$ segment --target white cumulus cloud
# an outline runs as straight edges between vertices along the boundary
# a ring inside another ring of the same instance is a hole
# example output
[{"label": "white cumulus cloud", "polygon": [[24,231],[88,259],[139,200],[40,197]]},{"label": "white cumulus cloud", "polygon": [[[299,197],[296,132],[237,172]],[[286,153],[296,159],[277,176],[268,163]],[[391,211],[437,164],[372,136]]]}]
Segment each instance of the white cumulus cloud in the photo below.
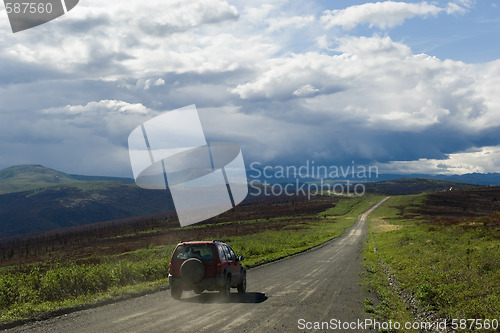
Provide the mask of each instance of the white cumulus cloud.
[{"label": "white cumulus cloud", "polygon": [[[418,3],[410,3],[390,1],[370,3],[348,7],[344,9],[328,10],[324,12],[320,19],[326,28],[330,28],[334,26],[340,26],[344,29],[349,30],[360,24],[367,24],[371,27],[377,27],[383,29],[391,28],[401,24],[406,20],[418,16],[424,17],[437,15],[441,12],[446,10],[446,8],[442,8],[426,1]],[[458,4],[454,4],[458,7],[461,8]]]},{"label": "white cumulus cloud", "polygon": [[300,98],[308,98],[307,102],[295,107],[304,109],[304,113],[322,114],[354,120],[365,127],[401,131],[418,132],[436,125],[456,128],[461,132],[477,133],[483,129],[500,126],[500,117],[497,112],[500,99],[498,92],[498,74],[500,62],[494,62],[484,66],[468,65],[460,61],[444,60],[424,54],[414,54],[408,46],[393,41],[388,37],[346,37],[340,40],[338,48],[339,55],[328,55],[311,52],[268,61],[265,65],[267,69],[253,80],[235,87],[231,92],[246,100],[290,101]]}]

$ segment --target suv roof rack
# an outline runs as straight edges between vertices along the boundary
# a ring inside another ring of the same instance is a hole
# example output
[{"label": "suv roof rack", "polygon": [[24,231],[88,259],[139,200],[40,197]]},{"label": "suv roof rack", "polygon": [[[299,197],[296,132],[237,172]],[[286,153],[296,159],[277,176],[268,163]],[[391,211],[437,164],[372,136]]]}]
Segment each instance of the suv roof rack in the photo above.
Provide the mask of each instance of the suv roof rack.
[{"label": "suv roof rack", "polygon": [[212,242],[216,243],[214,242],[220,242],[224,243],[224,241],[222,240],[215,240],[215,238]]}]

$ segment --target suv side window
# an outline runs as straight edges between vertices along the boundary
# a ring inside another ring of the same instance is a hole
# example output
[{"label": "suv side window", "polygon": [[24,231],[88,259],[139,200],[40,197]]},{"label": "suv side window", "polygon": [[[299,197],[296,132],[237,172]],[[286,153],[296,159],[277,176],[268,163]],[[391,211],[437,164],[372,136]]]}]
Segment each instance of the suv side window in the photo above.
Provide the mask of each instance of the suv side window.
[{"label": "suv side window", "polygon": [[231,247],[227,246],[229,250],[230,254],[232,258],[232,260],[236,260],[236,256],[234,252]]},{"label": "suv side window", "polygon": [[226,245],[222,246],[224,247],[224,251],[226,254],[227,258],[229,261],[233,261],[234,259],[234,253],[232,254],[228,246]]},{"label": "suv side window", "polygon": [[217,247],[219,254],[219,255],[222,261],[225,261],[226,259],[225,251],[223,249],[222,245],[218,244],[217,243]]}]

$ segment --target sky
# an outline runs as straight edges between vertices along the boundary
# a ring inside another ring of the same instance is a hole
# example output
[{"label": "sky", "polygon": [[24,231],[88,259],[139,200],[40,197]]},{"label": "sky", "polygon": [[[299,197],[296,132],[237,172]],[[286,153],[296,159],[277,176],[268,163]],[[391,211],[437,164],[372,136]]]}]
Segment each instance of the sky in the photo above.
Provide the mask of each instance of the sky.
[{"label": "sky", "polygon": [[56,20],[22,32],[12,33],[4,6],[0,6],[0,169],[19,164],[37,164],[74,174],[132,177],[127,141],[129,133],[143,122],[167,111],[196,104],[208,141],[228,141],[240,144],[247,166],[254,162],[274,166],[301,165],[313,160],[316,165],[376,165],[382,173],[403,173],[452,174],[500,172],[500,1],[481,0],[421,1],[244,1],[202,0],[180,1],[111,1],[81,0],[75,8]]}]

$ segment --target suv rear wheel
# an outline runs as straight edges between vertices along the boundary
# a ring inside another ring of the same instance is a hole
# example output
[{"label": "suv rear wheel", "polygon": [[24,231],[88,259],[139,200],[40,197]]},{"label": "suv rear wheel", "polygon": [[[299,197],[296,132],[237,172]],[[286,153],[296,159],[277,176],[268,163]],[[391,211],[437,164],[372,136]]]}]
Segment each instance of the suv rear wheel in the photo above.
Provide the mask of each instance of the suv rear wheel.
[{"label": "suv rear wheel", "polygon": [[241,282],[237,285],[237,287],[238,293],[245,293],[246,291],[247,284],[246,277],[246,272],[245,270],[242,274]]},{"label": "suv rear wheel", "polygon": [[177,286],[174,284],[173,283],[170,287],[172,299],[173,298],[177,300],[181,299],[183,291],[183,289],[181,287]]},{"label": "suv rear wheel", "polygon": [[227,275],[225,281],[224,280],[224,285],[219,291],[222,297],[227,298],[228,298],[230,294],[231,282],[231,276],[229,275]]}]

